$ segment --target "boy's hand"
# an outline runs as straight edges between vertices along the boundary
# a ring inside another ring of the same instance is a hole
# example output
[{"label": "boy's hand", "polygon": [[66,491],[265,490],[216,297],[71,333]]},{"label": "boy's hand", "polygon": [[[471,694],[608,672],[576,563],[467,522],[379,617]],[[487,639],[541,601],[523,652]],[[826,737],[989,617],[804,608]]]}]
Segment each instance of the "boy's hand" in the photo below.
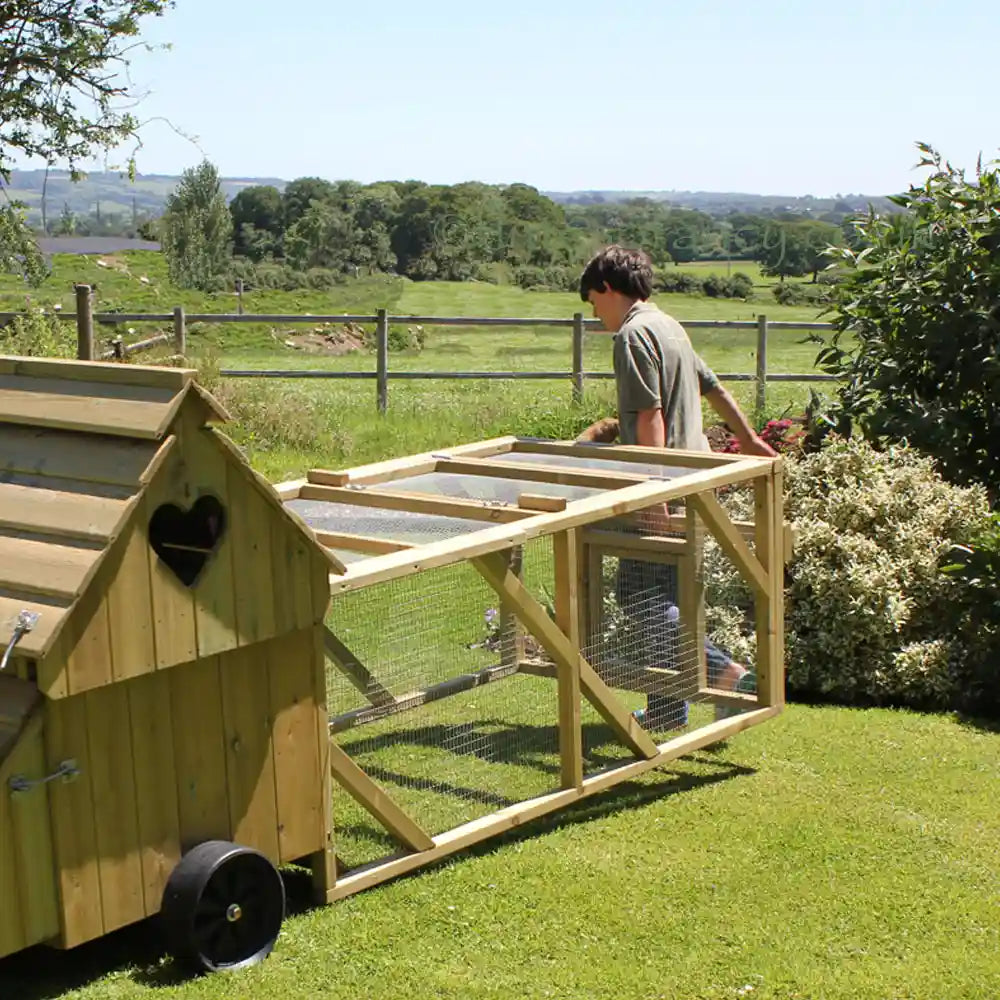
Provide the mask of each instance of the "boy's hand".
[{"label": "boy's hand", "polygon": [[620,428],[618,419],[609,417],[595,422],[583,431],[575,440],[579,443],[608,443],[616,440],[619,434]]}]

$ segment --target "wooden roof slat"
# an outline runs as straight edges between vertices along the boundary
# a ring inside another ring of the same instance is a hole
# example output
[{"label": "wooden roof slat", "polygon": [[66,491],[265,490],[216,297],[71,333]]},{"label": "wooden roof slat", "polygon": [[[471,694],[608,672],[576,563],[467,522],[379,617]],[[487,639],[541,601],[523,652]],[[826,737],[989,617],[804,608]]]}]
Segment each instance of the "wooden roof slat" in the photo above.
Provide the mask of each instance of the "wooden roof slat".
[{"label": "wooden roof slat", "polygon": [[6,426],[0,432],[0,479],[7,473],[37,475],[93,483],[99,483],[135,487],[156,453],[156,444],[146,441],[124,440],[119,437],[90,437],[83,448],[79,437],[71,432],[30,427]]},{"label": "wooden roof slat", "polygon": [[18,484],[0,482],[0,528],[15,529],[34,533],[105,542],[113,535],[128,506],[127,500],[40,488]]},{"label": "wooden roof slat", "polygon": [[165,388],[177,393],[195,378],[196,370],[158,366],[132,364],[89,362],[74,360],[0,356],[0,373],[20,375],[38,378],[52,378]]},{"label": "wooden roof slat", "polygon": [[102,550],[47,543],[43,541],[0,535],[0,589],[72,599],[81,591],[91,569],[103,554]]},{"label": "wooden roof slat", "polygon": [[79,382],[73,385],[91,389],[94,394],[65,392],[66,383],[15,376],[0,376],[0,422],[85,432],[154,439],[162,435],[162,427],[175,411],[173,394],[165,390],[140,387],[136,390],[141,398],[123,398],[115,392],[101,394],[95,384]]},{"label": "wooden roof slat", "polygon": [[41,656],[47,649],[66,616],[68,602],[56,604],[44,603],[44,598],[37,600],[23,598],[0,594],[0,642],[5,647],[10,638],[17,618],[22,610],[32,611],[40,615],[34,629],[24,635],[15,648],[15,656]]}]

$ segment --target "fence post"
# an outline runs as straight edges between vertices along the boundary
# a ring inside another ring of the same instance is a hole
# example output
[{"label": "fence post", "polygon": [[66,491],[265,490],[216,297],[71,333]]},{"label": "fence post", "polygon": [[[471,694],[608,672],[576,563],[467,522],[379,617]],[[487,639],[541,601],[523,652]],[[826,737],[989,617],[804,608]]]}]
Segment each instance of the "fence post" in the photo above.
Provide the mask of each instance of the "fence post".
[{"label": "fence post", "polygon": [[376,336],[377,396],[377,406],[378,412],[383,414],[387,411],[388,397],[388,335],[389,327],[386,309],[377,309]]},{"label": "fence post", "polygon": [[174,307],[173,313],[174,335],[174,353],[182,357],[186,356],[186,330],[185,311],[183,306]]},{"label": "fence post", "polygon": [[174,306],[174,353],[183,357],[187,354],[187,323],[184,318],[184,306]]},{"label": "fence post", "polygon": [[89,361],[94,360],[94,335],[91,285],[77,284],[75,288],[76,296],[76,315],[78,339],[77,354],[77,359]]},{"label": "fence post", "polygon": [[573,388],[572,398],[575,405],[583,402],[584,386],[583,355],[584,337],[584,318],[582,313],[578,312],[573,315],[572,344]]},{"label": "fence post", "polygon": [[235,290],[237,298],[237,309],[239,315],[243,315],[244,311],[243,299],[244,285],[242,277],[235,280]]},{"label": "fence post", "polygon": [[768,327],[766,315],[760,314],[758,318],[756,363],[756,399],[755,412],[758,420],[762,419],[766,408],[767,354],[767,335]]}]

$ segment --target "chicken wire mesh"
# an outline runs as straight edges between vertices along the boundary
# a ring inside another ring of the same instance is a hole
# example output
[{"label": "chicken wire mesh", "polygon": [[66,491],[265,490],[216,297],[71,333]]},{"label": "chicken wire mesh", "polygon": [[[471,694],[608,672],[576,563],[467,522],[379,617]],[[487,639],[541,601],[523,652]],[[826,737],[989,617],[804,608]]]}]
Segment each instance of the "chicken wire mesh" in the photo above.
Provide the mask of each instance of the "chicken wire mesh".
[{"label": "chicken wire mesh", "polygon": [[[332,602],[327,625],[353,659],[374,677],[382,694],[366,695],[332,661],[328,667],[328,700],[333,738],[424,830],[433,835],[509,805],[553,790],[559,782],[556,686],[548,679],[516,675],[521,639],[511,616],[503,612],[495,595],[471,565],[464,562],[338,596]],[[344,866],[355,867],[398,848],[365,811],[335,787],[334,822],[338,856]]]}]

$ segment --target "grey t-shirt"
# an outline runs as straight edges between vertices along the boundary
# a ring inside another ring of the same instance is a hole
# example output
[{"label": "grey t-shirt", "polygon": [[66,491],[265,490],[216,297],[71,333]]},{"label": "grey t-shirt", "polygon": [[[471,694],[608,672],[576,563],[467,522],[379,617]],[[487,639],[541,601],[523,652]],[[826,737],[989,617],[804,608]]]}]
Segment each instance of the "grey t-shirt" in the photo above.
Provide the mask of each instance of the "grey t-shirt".
[{"label": "grey t-shirt", "polygon": [[688,450],[709,450],[702,428],[701,395],[720,385],[717,377],[694,351],[686,332],[678,322],[651,303],[639,301],[629,310],[614,340],[613,360],[617,391],[621,443],[636,444],[638,411],[658,407],[663,410],[666,432],[666,447]]}]

